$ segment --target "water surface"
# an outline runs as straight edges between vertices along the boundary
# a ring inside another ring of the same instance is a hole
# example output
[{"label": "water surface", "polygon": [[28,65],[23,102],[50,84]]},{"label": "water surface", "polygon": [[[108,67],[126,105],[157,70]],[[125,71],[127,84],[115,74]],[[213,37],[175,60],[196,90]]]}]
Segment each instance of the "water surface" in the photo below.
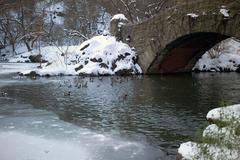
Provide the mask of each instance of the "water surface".
[{"label": "water surface", "polygon": [[[176,153],[180,143],[194,139],[196,134],[206,123],[205,117],[208,111],[213,108],[225,105],[240,103],[240,74],[234,73],[223,73],[182,74],[159,76],[102,77],[68,77],[34,78],[20,77],[14,73],[14,68],[13,64],[8,64],[4,65],[0,65],[0,125],[0,154],[3,155],[3,160],[28,159],[46,159],[50,160],[57,159],[110,160],[112,159],[117,160],[134,159],[138,160],[175,159]],[[11,67],[11,73],[8,72]]]}]

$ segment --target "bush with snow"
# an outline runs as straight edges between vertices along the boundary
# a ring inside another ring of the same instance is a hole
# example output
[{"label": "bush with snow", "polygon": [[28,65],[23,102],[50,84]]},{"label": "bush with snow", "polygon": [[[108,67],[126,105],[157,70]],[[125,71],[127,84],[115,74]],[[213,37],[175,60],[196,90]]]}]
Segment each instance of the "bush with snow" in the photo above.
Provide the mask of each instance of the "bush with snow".
[{"label": "bush with snow", "polygon": [[[67,46],[59,47],[53,46],[43,47],[40,51],[41,51],[42,59],[48,62],[42,65],[42,68],[37,69],[33,69],[21,71],[22,74],[27,75],[34,72],[36,74],[41,76],[50,75],[95,75],[122,75],[139,74],[143,72],[140,67],[137,63],[137,57],[134,50],[130,48],[127,44],[120,42],[116,41],[115,37],[109,36],[96,36],[91,39],[84,42],[79,46]],[[29,58],[30,55],[38,55],[39,51],[34,49],[33,51],[22,54],[10,60],[10,62],[19,62],[30,61]]]}]

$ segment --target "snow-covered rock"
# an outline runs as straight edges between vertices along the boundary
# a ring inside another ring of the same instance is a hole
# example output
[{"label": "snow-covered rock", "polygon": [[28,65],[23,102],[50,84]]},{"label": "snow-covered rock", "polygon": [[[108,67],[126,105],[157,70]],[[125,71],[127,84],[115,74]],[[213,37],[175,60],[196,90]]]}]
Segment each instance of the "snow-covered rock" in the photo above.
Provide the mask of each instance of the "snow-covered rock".
[{"label": "snow-covered rock", "polygon": [[[134,51],[127,44],[120,42],[116,41],[115,37],[109,36],[96,36],[91,39],[84,42],[78,46],[64,46],[60,47],[52,46],[43,47],[41,50],[42,59],[48,61],[48,63],[42,64],[42,68],[26,70],[21,72],[24,76],[34,72],[36,74],[41,76],[50,75],[95,75],[120,75],[139,74],[143,72],[140,67],[137,63],[137,57]],[[33,50],[33,51],[22,54],[10,60],[10,62],[23,62],[30,59],[29,58],[30,55],[35,55],[39,54],[39,50]]]},{"label": "snow-covered rock", "polygon": [[208,51],[201,57],[193,68],[193,70],[206,71],[215,72],[232,71],[236,71],[240,70],[240,41],[236,39],[232,38],[228,38],[230,39],[227,39],[218,44]]},{"label": "snow-covered rock", "polygon": [[179,155],[177,156],[180,156],[176,159],[186,159],[191,160],[189,159],[194,159],[194,156],[198,154],[199,150],[199,149],[196,143],[192,142],[185,142],[187,143],[182,143],[179,148],[178,151]]},{"label": "snow-covered rock", "polygon": [[77,66],[80,67],[77,71],[78,74],[82,74],[105,75],[109,75],[120,74],[124,72],[127,74],[137,74],[142,72],[139,65],[137,63],[137,58],[134,51],[126,44],[121,42],[116,41],[115,37],[107,36],[97,36],[81,44],[80,48],[81,51],[78,58],[79,62],[78,62]]},{"label": "snow-covered rock", "polygon": [[192,142],[186,142],[188,143],[183,143],[178,150],[179,155],[178,159],[189,160],[238,160],[239,158],[239,151],[237,150],[229,149],[226,147],[221,147],[214,145],[203,144],[199,144]]},{"label": "snow-covered rock", "polygon": [[223,160],[227,159],[236,160],[240,158],[240,105],[235,105],[231,106],[219,108],[211,110],[207,115],[207,119],[212,123],[217,123],[209,125],[203,132],[202,140],[198,143],[193,142],[189,142],[181,144],[178,150],[178,159],[185,159],[189,160],[198,159],[203,160],[208,159],[219,160]]},{"label": "snow-covered rock", "polygon": [[207,119],[213,121],[221,120],[222,121],[227,121],[233,119],[239,119],[240,121],[240,105],[238,104],[239,105],[235,105],[221,108],[217,108],[210,111],[207,115]]}]

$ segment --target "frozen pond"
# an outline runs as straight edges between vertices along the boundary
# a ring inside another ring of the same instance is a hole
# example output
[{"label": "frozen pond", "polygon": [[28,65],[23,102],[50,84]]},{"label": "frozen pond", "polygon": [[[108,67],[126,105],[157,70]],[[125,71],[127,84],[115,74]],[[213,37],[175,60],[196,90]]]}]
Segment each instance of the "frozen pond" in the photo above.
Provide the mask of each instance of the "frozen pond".
[{"label": "frozen pond", "polygon": [[20,64],[15,65],[11,64],[0,64],[0,150],[1,160],[64,160],[68,159],[75,160],[126,160],[130,159],[141,160],[175,159],[176,151],[180,143],[194,139],[196,132],[205,124],[205,115],[210,109],[224,105],[240,103],[240,74],[235,73],[221,74],[217,73],[193,74],[164,76],[102,77],[69,77],[35,78],[20,77],[14,73],[20,67],[27,67]]}]

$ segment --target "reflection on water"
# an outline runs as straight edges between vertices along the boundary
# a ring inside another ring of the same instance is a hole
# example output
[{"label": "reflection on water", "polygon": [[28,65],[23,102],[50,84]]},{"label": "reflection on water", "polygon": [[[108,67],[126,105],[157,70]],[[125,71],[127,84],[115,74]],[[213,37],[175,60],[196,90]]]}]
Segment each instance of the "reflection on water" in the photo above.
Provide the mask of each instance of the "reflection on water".
[{"label": "reflection on water", "polygon": [[[240,75],[235,73],[221,74],[203,73],[205,74],[195,74],[160,76],[155,76],[109,77],[71,77],[37,78],[36,80],[8,75],[0,76],[0,91],[6,92],[7,96],[0,97],[0,127],[3,132],[10,131],[18,132],[27,134],[18,136],[28,136],[28,134],[47,136],[48,138],[55,139],[61,137],[60,140],[70,140],[71,145],[79,145],[88,144],[86,154],[91,150],[91,155],[95,155],[98,159],[127,159],[135,155],[132,159],[155,159],[158,157],[165,156],[164,158],[174,159],[178,147],[181,142],[188,141],[193,139],[197,130],[205,123],[205,115],[210,109],[221,106],[224,104],[233,104],[240,103]],[[122,145],[122,151],[116,153],[115,149],[121,148]],[[90,133],[84,136],[85,130]],[[167,155],[163,154],[160,150],[163,150]],[[92,154],[94,149],[97,153]],[[92,138],[96,136],[98,140]],[[106,138],[111,140],[106,142]],[[75,144],[78,140],[80,144]],[[98,148],[93,147],[96,144]]]}]

